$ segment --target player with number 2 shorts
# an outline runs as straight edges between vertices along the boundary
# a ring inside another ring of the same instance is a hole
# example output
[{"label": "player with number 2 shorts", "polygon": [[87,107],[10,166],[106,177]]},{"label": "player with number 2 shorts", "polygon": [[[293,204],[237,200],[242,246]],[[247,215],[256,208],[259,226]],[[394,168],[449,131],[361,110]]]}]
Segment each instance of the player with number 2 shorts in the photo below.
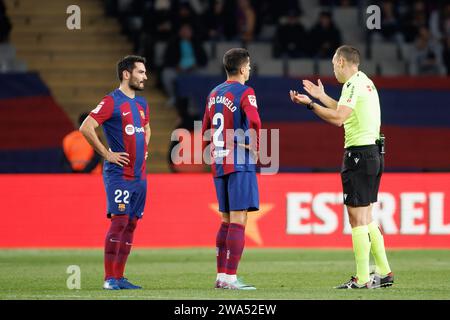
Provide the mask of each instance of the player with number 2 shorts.
[{"label": "player with number 2 shorts", "polygon": [[247,49],[235,48],[226,52],[223,58],[223,63],[227,76],[227,80],[213,89],[207,98],[202,129],[203,137],[210,135],[209,141],[212,169],[219,209],[222,214],[222,223],[217,234],[216,241],[217,275],[215,288],[222,289],[253,290],[256,288],[243,283],[236,275],[239,262],[244,249],[245,229],[247,218],[247,212],[259,210],[259,198],[256,174],[256,165],[259,148],[259,133],[261,126],[255,92],[251,87],[245,85],[250,73],[250,57]]}]

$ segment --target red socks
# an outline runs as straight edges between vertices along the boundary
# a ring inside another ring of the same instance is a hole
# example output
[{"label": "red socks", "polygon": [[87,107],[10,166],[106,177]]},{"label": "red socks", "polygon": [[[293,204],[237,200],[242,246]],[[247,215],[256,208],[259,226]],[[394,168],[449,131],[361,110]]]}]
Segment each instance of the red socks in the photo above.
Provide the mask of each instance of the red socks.
[{"label": "red socks", "polygon": [[134,231],[137,223],[137,218],[130,220],[129,219],[128,215],[116,215],[111,217],[111,224],[105,240],[104,257],[105,279],[112,278],[118,279],[123,277],[126,261],[131,249],[131,243],[132,245]]},{"label": "red socks", "polygon": [[136,227],[138,218],[134,217],[136,218],[130,219],[122,235],[121,239],[120,246],[116,260],[115,277],[117,279],[123,278],[126,262],[129,254],[131,250],[133,239],[134,231]]},{"label": "red socks", "polygon": [[106,236],[105,242],[104,255],[105,280],[109,278],[114,278],[115,276],[114,268],[116,256],[119,250],[120,246],[120,242],[122,234],[126,227],[128,223],[128,215],[120,215],[118,216],[112,216],[110,228]]},{"label": "red socks", "polygon": [[245,241],[245,226],[238,224],[234,223],[230,223],[228,228],[228,232],[226,240],[227,255],[226,266],[226,274],[231,275],[235,275],[237,271],[238,265],[242,255],[244,249]]},{"label": "red socks", "polygon": [[216,239],[216,251],[217,269],[217,273],[225,273],[226,271],[226,262],[227,252],[226,241],[229,227],[229,223],[223,222],[222,223],[218,231]]}]

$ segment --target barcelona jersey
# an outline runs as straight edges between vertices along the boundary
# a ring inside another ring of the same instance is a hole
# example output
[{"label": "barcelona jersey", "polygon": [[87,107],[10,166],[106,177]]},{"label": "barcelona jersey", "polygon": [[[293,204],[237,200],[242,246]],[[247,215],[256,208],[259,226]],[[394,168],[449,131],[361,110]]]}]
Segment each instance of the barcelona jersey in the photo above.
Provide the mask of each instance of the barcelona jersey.
[{"label": "barcelona jersey", "polygon": [[116,89],[102,99],[102,100],[95,109],[91,111],[90,116],[96,120],[102,126],[110,149],[114,152],[124,152],[128,153],[130,162],[122,167],[116,164],[105,161],[103,175],[107,178],[121,178],[124,180],[146,179],[146,168],[145,155],[147,151],[147,144],[145,140],[145,133],[144,126],[149,123],[149,108],[147,103],[143,97],[137,96],[134,98],[127,97],[121,90]]},{"label": "barcelona jersey", "polygon": [[258,111],[258,107],[254,90],[250,87],[235,81],[226,81],[213,89],[207,98],[202,128],[202,137],[209,131],[210,135],[210,153],[212,161],[212,169],[214,177],[220,177],[235,172],[256,171],[256,164],[252,158],[248,149],[241,146],[245,145],[257,151],[259,148],[259,132],[261,128],[261,123]]}]

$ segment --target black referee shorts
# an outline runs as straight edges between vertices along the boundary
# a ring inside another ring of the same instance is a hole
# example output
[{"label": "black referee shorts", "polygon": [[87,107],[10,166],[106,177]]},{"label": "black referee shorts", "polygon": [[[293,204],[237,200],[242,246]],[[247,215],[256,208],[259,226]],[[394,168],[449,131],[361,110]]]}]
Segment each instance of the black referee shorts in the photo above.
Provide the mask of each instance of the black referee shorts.
[{"label": "black referee shorts", "polygon": [[377,202],[377,198],[381,177],[384,170],[384,155],[380,154],[379,147],[376,145],[350,147],[345,149],[341,173],[341,177],[343,188],[344,204],[354,207],[367,206],[372,203]]}]

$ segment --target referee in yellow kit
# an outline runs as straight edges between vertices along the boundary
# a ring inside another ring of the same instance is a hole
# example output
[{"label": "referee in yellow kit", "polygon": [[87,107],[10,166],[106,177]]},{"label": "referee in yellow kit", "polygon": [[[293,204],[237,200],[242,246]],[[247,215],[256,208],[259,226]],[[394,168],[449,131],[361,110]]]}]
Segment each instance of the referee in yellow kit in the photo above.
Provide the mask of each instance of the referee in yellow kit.
[{"label": "referee in yellow kit", "polygon": [[[373,83],[363,72],[358,70],[360,62],[360,53],[355,47],[344,45],[337,49],[332,60],[335,76],[339,83],[343,83],[342,93],[338,102],[327,95],[320,80],[317,85],[307,80],[303,80],[304,90],[311,96],[319,100],[324,106],[315,102],[307,95],[300,94],[296,91],[290,90],[290,96],[292,101],[299,104],[304,104],[318,116],[329,123],[339,126],[344,125],[345,137],[345,149],[341,173],[344,201],[348,211],[350,223],[352,227],[352,241],[356,264],[356,276],[352,276],[350,281],[336,287],[338,289],[365,289],[392,286],[394,279],[386,255],[383,236],[376,222],[372,220],[372,204],[377,201],[378,191],[381,177],[384,167],[384,138],[380,139],[380,126],[381,122],[379,98],[377,91]],[[377,269],[372,275],[369,270],[370,252],[373,254]]]}]

